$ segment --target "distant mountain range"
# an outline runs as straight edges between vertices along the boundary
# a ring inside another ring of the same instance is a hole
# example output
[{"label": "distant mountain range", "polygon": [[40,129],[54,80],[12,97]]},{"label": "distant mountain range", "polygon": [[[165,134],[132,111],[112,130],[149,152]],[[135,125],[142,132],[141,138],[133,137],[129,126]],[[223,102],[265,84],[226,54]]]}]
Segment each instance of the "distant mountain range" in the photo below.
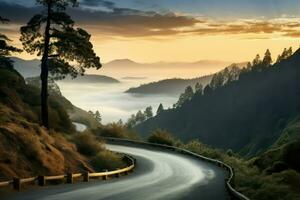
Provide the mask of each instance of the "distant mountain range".
[{"label": "distant mountain range", "polygon": [[164,62],[144,63],[140,63],[133,61],[129,59],[117,59],[110,62],[103,64],[104,68],[128,68],[143,67],[162,68],[166,67],[171,68],[181,68],[200,67],[209,67],[218,68],[230,65],[232,62],[225,61],[209,60],[202,60],[195,62]]},{"label": "distant mountain range", "polygon": [[[10,58],[13,60],[15,70],[19,72],[24,78],[35,77],[36,77],[40,75],[40,61],[36,59],[32,60],[25,60],[15,57]],[[121,82],[116,79],[108,76],[101,75],[87,74],[83,76],[79,76],[75,79],[71,79],[70,77],[65,78],[67,79],[62,80],[62,82],[68,82],[87,83],[101,83],[110,84],[115,83],[119,83]]]}]

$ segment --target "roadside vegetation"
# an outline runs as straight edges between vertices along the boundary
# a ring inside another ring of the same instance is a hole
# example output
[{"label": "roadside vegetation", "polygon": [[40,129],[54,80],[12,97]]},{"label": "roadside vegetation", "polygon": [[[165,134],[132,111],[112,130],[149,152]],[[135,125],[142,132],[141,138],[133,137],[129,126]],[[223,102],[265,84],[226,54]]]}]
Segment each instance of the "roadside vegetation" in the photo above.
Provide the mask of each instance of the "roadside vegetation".
[{"label": "roadside vegetation", "polygon": [[79,152],[87,157],[88,157],[89,162],[96,171],[114,170],[118,168],[121,168],[126,166],[126,164],[123,160],[124,155],[113,152],[106,149],[104,141],[99,140],[94,134],[88,131],[84,131],[86,132],[76,135],[74,135],[71,140],[74,142]]},{"label": "roadside vegetation", "polygon": [[200,142],[199,140],[193,140],[184,144],[174,137],[169,133],[159,130],[154,132],[149,136],[148,141],[160,144],[166,144],[180,147],[207,157],[219,160],[231,166],[234,170],[235,174],[234,183],[235,183],[234,187],[240,192],[252,199],[259,200],[295,200],[300,199],[300,166],[297,157],[300,153],[300,139],[283,145],[274,149],[272,148],[264,153],[250,159],[246,159],[235,153],[231,150],[224,151],[219,149],[213,148]]},{"label": "roadside vegetation", "polygon": [[94,134],[98,136],[105,137],[113,137],[118,138],[129,139],[140,140],[140,138],[137,132],[133,130],[128,128],[123,124],[119,122],[120,123],[110,123],[106,125],[103,125],[95,129],[93,129],[90,131]]}]

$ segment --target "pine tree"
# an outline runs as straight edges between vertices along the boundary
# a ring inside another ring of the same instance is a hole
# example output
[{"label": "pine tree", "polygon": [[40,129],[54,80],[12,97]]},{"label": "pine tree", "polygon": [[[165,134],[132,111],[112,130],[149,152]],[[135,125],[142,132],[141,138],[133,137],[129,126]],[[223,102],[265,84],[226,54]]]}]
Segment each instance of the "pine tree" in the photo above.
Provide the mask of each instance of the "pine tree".
[{"label": "pine tree", "polygon": [[38,56],[42,56],[41,61],[41,80],[42,84],[41,91],[41,111],[42,125],[49,129],[48,112],[48,77],[49,71],[53,77],[63,79],[67,74],[75,78],[79,74],[83,75],[85,71],[85,68],[94,68],[99,69],[101,66],[99,56],[98,58],[93,50],[93,46],[90,41],[90,35],[83,29],[75,27],[73,21],[65,11],[68,6],[77,6],[77,0],[36,0],[37,4],[43,7],[45,10],[39,14],[34,15],[27,24],[26,26],[21,27],[21,41],[25,50],[29,53],[34,54],[35,52]]},{"label": "pine tree", "polygon": [[258,53],[255,58],[252,62],[252,66],[256,66],[260,65],[262,61],[261,62],[260,56]]},{"label": "pine tree", "polygon": [[144,122],[146,119],[146,118],[145,114],[141,111],[139,110],[135,116],[135,118],[136,124]]},{"label": "pine tree", "polygon": [[287,51],[287,58],[288,58],[293,55],[293,51],[291,46]]},{"label": "pine tree", "polygon": [[181,107],[183,103],[187,101],[188,100],[189,100],[194,96],[194,92],[192,87],[191,86],[187,86],[184,92],[184,93],[181,94],[176,104],[174,104],[175,109],[177,107]]},{"label": "pine tree", "polygon": [[157,110],[156,114],[158,115],[164,111],[164,108],[162,104],[160,102],[160,104]]},{"label": "pine tree", "polygon": [[210,86],[211,85],[207,85],[204,89],[203,94],[204,92],[204,95],[210,94],[213,90]]},{"label": "pine tree", "polygon": [[225,83],[225,76],[228,77],[229,72],[228,68],[225,68],[224,72],[216,73],[213,77],[210,83],[210,86],[213,90],[218,88],[224,85]]},{"label": "pine tree", "polygon": [[266,67],[270,66],[271,65],[273,61],[272,60],[271,54],[268,48],[265,53],[265,55],[263,59],[262,64]]},{"label": "pine tree", "polygon": [[94,117],[100,124],[102,120],[102,118],[100,112],[97,110],[94,115]]},{"label": "pine tree", "polygon": [[150,106],[146,108],[144,112],[144,114],[147,120],[148,119],[150,118],[153,117],[153,108]]},{"label": "pine tree", "polygon": [[200,94],[204,93],[203,92],[203,85],[199,83],[196,83],[195,88],[195,93]]}]

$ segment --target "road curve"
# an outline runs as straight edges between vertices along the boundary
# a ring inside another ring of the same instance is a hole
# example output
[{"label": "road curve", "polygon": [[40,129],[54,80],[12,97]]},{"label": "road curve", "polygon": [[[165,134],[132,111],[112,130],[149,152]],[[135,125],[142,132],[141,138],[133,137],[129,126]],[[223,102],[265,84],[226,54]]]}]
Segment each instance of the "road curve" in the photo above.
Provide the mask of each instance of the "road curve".
[{"label": "road curve", "polygon": [[6,199],[15,200],[97,200],[103,199],[108,200],[155,200],[162,199],[162,200],[173,199],[178,200],[183,199],[218,200],[229,199],[224,180],[227,175],[224,170],[211,164],[186,155],[182,155],[178,153],[165,150],[147,147],[115,145],[107,145],[109,149],[114,151],[123,152],[131,155],[137,159],[137,165],[134,173],[128,176],[124,176],[119,179],[113,179],[106,181],[94,181],[87,183],[81,183],[70,185],[51,186],[35,190],[26,191],[10,196]]}]

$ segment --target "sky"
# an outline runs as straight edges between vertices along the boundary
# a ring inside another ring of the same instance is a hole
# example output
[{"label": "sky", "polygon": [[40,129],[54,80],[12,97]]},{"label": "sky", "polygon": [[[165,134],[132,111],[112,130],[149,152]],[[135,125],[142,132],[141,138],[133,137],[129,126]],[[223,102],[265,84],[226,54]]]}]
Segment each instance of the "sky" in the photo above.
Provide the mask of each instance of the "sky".
[{"label": "sky", "polygon": [[[92,34],[92,43],[97,54],[104,63],[116,59],[128,58],[138,62],[157,62],[161,61],[172,62],[192,62],[200,60],[217,60],[239,62],[252,60],[257,53],[263,54],[268,47],[272,51],[274,59],[286,47],[292,46],[295,50],[299,47],[300,29],[300,0],[294,0],[166,0],[80,0],[79,7],[67,10],[78,26],[83,28]],[[10,24],[0,25],[0,32],[4,33],[12,39],[13,44],[20,47],[19,36],[19,28],[27,22],[33,15],[42,11],[41,7],[36,4],[34,0],[0,0],[0,15],[11,20]],[[24,53],[18,56],[27,59],[35,58],[35,56]]]}]

